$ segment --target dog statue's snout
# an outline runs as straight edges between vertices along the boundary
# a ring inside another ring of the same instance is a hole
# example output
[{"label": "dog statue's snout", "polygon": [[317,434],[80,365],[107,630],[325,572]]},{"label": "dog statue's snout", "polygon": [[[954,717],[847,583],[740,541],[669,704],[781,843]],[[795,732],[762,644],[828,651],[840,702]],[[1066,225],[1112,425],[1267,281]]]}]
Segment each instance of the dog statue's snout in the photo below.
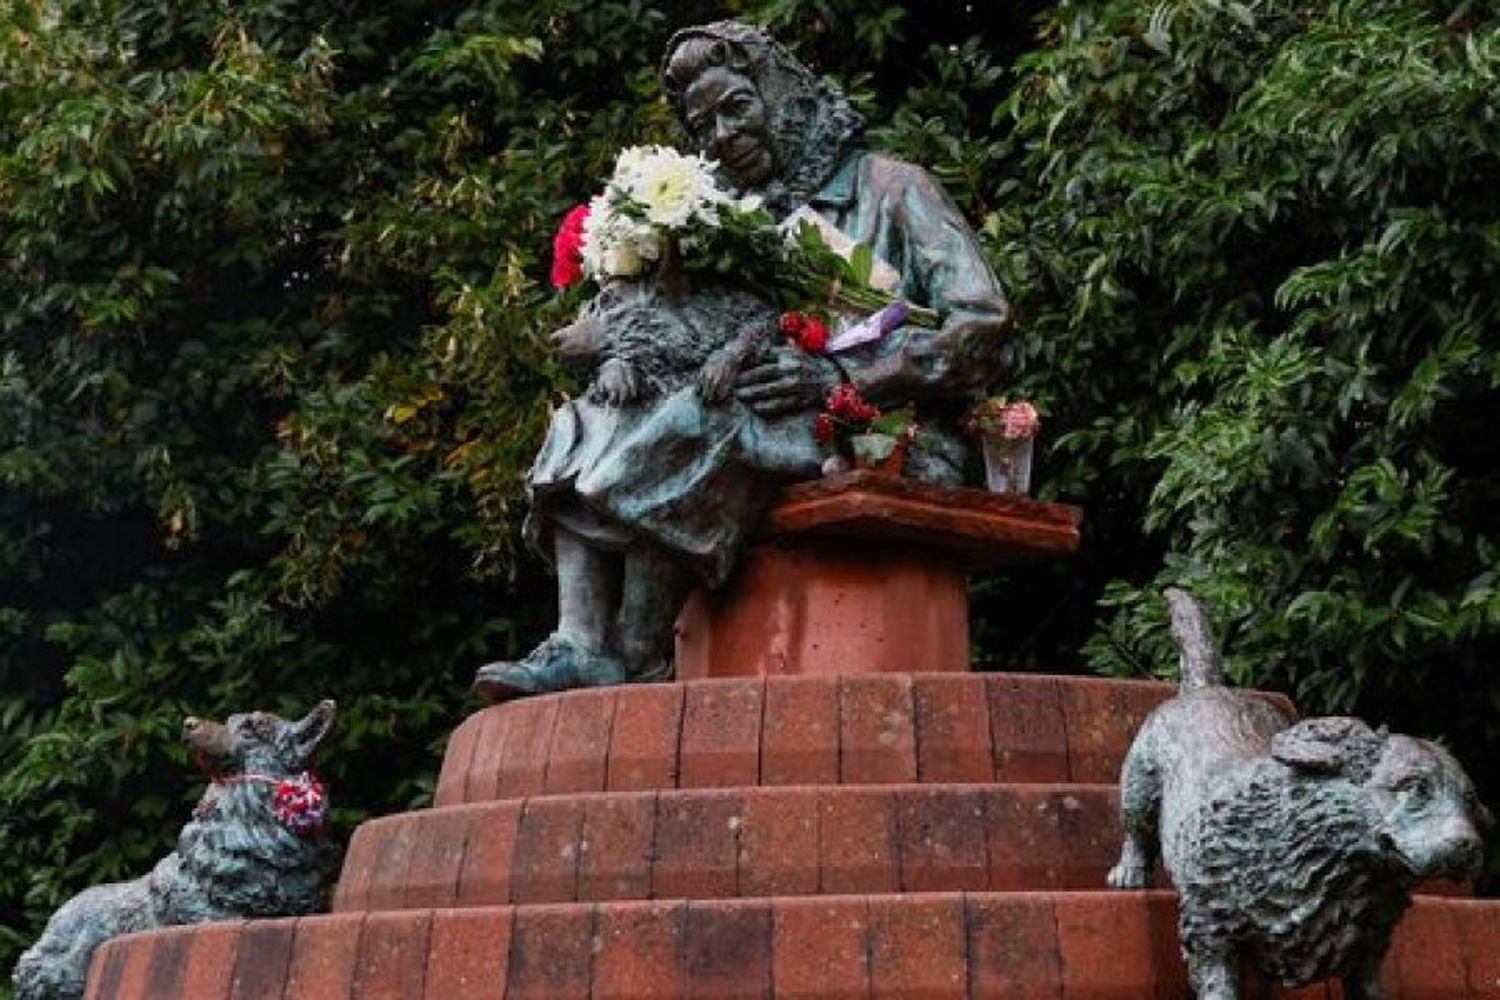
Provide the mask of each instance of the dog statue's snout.
[{"label": "dog statue's snout", "polygon": [[1455,811],[1418,822],[1396,825],[1376,831],[1376,841],[1382,853],[1401,862],[1417,877],[1475,877],[1482,871],[1485,855],[1484,837],[1470,816]]},{"label": "dog statue's snout", "polygon": [[549,336],[549,340],[557,354],[566,361],[578,362],[597,357],[602,345],[603,334],[601,325],[596,319],[584,318],[553,331]]},{"label": "dog statue's snout", "polygon": [[182,727],[184,735],[189,735],[200,729],[203,723],[201,719],[193,716],[189,716],[184,718]]},{"label": "dog statue's snout", "polygon": [[1452,860],[1452,867],[1456,873],[1471,876],[1477,876],[1483,868],[1484,856],[1484,848],[1482,837],[1471,827],[1457,834],[1449,843],[1448,855]]}]

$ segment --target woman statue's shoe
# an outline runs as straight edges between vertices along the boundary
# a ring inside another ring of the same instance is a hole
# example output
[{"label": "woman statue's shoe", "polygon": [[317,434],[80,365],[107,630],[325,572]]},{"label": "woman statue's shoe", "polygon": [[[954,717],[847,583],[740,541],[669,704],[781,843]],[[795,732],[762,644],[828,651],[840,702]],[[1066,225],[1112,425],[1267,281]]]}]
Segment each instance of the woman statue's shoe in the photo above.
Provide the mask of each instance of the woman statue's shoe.
[{"label": "woman statue's shoe", "polygon": [[633,684],[646,683],[658,683],[672,681],[675,677],[674,665],[671,659],[664,657],[657,657],[642,664],[628,665],[626,669],[628,682]]},{"label": "woman statue's shoe", "polygon": [[482,700],[492,704],[526,696],[583,687],[616,685],[626,682],[626,672],[620,661],[605,654],[591,653],[565,637],[555,633],[517,662],[500,661],[484,665],[476,673],[473,689]]}]

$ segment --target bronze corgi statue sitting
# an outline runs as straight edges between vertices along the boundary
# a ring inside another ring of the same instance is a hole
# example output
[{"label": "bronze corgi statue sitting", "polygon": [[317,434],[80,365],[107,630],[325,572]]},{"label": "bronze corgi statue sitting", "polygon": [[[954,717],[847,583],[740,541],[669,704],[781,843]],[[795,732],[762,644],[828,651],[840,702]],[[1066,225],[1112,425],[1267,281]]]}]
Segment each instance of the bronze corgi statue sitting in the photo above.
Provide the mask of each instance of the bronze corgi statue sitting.
[{"label": "bronze corgi statue sitting", "polygon": [[149,873],[132,881],[95,886],[76,895],[54,913],[37,943],[20,957],[13,975],[17,1000],[63,1000],[83,996],[91,956],[98,945],[115,936],[162,926],[244,917],[268,917],[304,914],[318,907],[321,885],[321,829],[328,802],[309,767],[311,756],[332,725],[337,707],[325,700],[300,720],[288,721],[266,712],[233,715],[223,724],[190,718],[184,723],[184,740],[213,780],[178,837],[177,847]]}]

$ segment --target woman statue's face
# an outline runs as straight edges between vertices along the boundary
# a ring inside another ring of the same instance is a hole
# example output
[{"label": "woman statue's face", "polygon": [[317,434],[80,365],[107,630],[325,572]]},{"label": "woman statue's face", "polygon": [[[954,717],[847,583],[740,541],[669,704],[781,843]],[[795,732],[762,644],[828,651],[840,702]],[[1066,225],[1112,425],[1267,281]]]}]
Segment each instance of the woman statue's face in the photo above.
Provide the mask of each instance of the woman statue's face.
[{"label": "woman statue's face", "polygon": [[718,161],[723,172],[742,189],[752,189],[769,181],[775,172],[776,165],[765,105],[755,84],[744,75],[723,67],[711,67],[700,74],[683,95],[683,122],[701,153]]}]

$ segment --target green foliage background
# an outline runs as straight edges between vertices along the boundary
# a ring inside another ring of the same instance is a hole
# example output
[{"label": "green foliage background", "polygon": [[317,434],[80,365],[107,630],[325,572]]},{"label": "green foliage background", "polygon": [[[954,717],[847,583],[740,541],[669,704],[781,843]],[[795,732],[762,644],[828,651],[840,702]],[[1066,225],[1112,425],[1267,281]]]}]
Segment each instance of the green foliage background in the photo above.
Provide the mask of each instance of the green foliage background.
[{"label": "green foliage background", "polygon": [[1121,675],[1158,669],[1170,656],[1160,588],[1186,583],[1220,614],[1238,680],[1290,689],[1307,711],[1358,710],[1415,731],[1446,734],[1474,770],[1484,772],[1500,731],[1500,676],[1492,670],[1499,638],[1500,444],[1488,429],[1500,396],[1500,105],[1500,35],[1494,5],[1365,0],[1330,3],[1227,1],[1159,4],[1065,2],[1045,17],[1046,46],[1025,57],[1009,99],[1017,180],[988,224],[1027,321],[1017,364],[1063,426],[1048,463],[1051,489],[1084,502],[1111,563],[1098,626],[1084,646],[1093,667]]},{"label": "green foliage background", "polygon": [[1308,711],[1356,709],[1410,731],[1446,733],[1489,790],[1500,687],[1487,667],[1500,635],[1496,557],[1500,446],[1485,424],[1500,398],[1497,78],[1500,42],[1494,6],[1399,0],[1020,4],[775,0],[659,4],[574,0],[433,5],[410,3],[17,0],[0,21],[0,849],[0,966],[7,966],[52,907],[83,884],[141,873],[168,845],[200,785],[175,740],[181,717],[265,706],[291,713],[332,694],[344,718],[323,759],[341,833],[367,815],[423,804],[474,665],[535,639],[551,614],[550,581],[518,543],[521,479],[554,398],[572,388],[541,339],[566,313],[543,283],[551,231],[564,209],[593,190],[621,144],[674,138],[653,63],[674,27],[729,14],[758,18],[856,97],[881,145],[935,170],[975,222],[1020,311],[1012,386],[1037,398],[1047,418],[1042,491],[1087,507],[1087,546],[1077,561],[1030,571],[1023,595],[989,583],[978,591],[981,649],[994,664],[1135,674],[1170,669],[1158,588],[1186,581],[1219,610],[1239,680],[1292,689]]}]

